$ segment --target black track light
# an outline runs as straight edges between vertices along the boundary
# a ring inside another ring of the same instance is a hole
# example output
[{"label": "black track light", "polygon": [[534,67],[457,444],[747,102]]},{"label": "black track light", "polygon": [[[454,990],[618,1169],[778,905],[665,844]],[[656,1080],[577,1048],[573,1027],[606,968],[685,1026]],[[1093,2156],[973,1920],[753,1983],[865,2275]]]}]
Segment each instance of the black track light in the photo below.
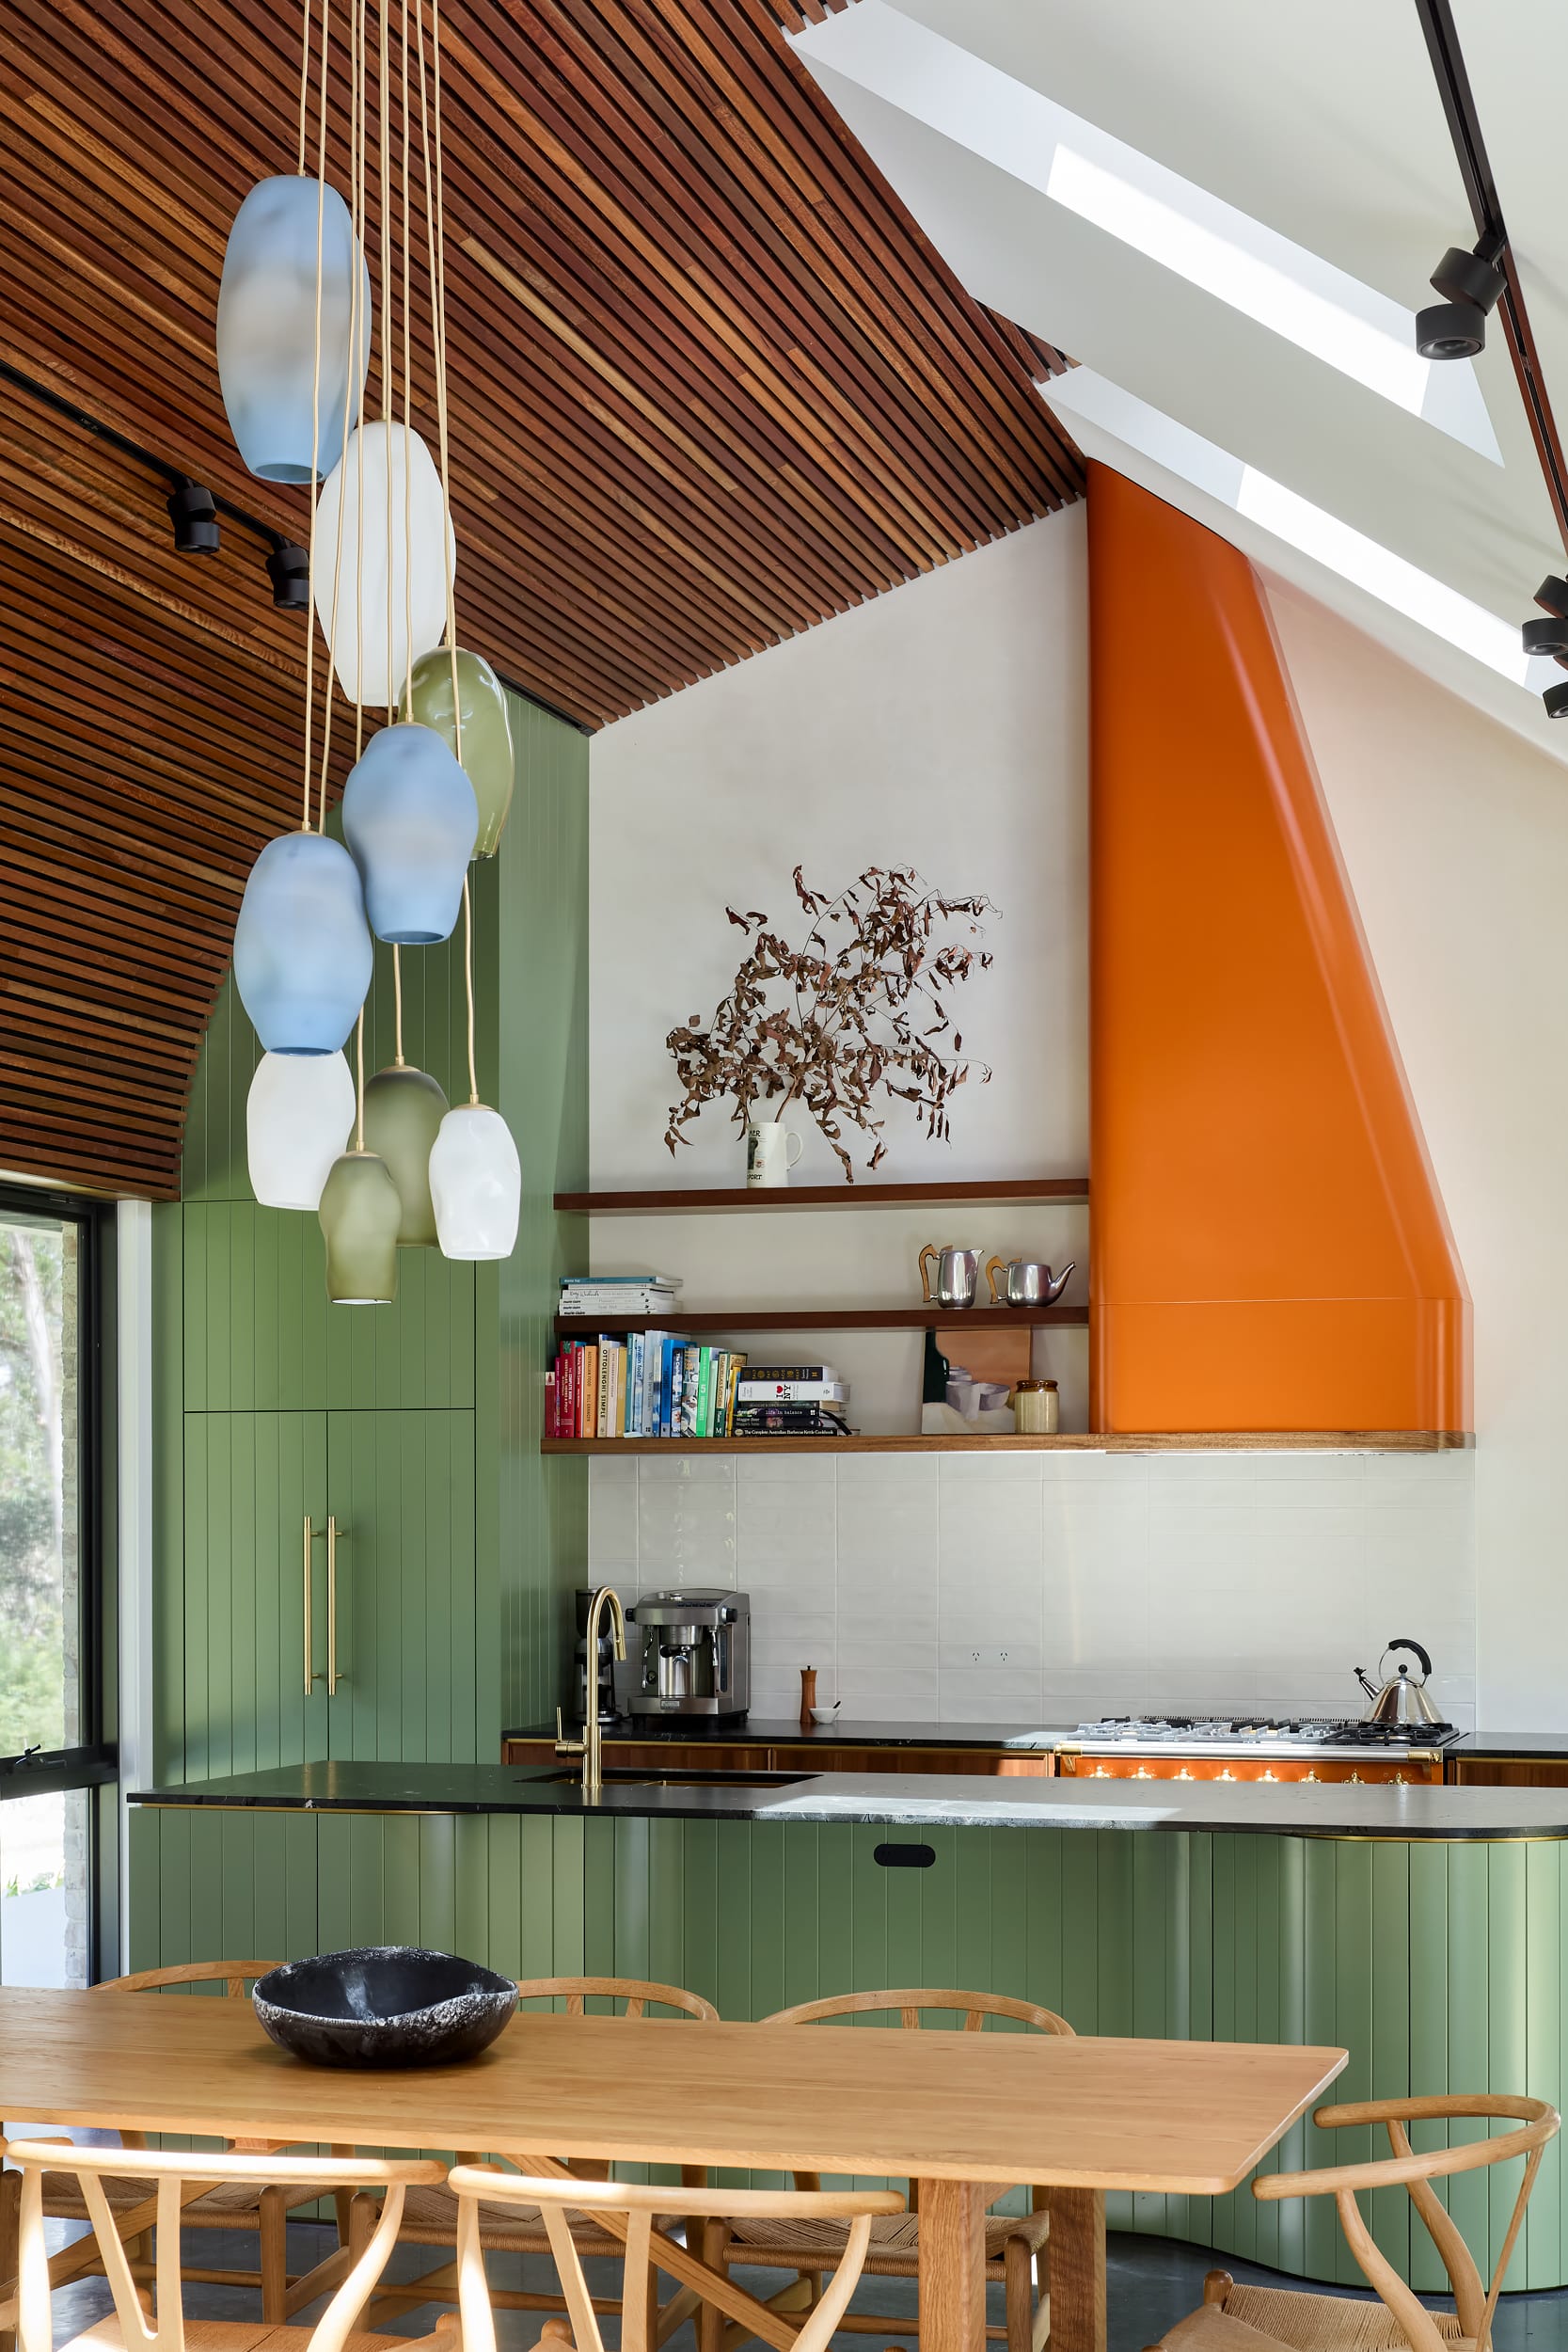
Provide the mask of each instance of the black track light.
[{"label": "black track light", "polygon": [[173,527],[176,550],[181,553],[213,554],[218,551],[220,542],[217,514],[213,496],[205,487],[180,475],[166,503]]},{"label": "black track light", "polygon": [[1446,299],[1417,313],[1416,344],[1420,356],[1434,360],[1475,358],[1485,346],[1485,321],[1504,291],[1506,281],[1498,264],[1504,247],[1501,238],[1490,233],[1480,240],[1473,251],[1449,247],[1428,281]]},{"label": "black track light", "polygon": [[309,555],[305,548],[278,537],[266,558],[266,568],[272,583],[274,608],[293,612],[309,612],[311,601]]},{"label": "black track light", "polygon": [[1542,698],[1546,714],[1550,717],[1557,718],[1568,715],[1568,678],[1544,690]]}]

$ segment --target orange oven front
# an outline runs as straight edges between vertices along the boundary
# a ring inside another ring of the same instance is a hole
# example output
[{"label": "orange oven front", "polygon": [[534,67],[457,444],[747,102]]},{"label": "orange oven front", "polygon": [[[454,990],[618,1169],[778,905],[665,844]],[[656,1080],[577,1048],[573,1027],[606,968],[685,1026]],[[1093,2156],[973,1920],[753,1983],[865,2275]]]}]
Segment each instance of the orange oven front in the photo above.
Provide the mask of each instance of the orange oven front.
[{"label": "orange oven front", "polygon": [[1061,1776],[1175,1781],[1350,1783],[1355,1784],[1441,1785],[1445,1774],[1440,1752],[1417,1749],[1394,1755],[1373,1752],[1353,1760],[1259,1755],[1225,1756],[1174,1753],[1158,1755],[1064,1750],[1058,1752],[1057,1770]]}]

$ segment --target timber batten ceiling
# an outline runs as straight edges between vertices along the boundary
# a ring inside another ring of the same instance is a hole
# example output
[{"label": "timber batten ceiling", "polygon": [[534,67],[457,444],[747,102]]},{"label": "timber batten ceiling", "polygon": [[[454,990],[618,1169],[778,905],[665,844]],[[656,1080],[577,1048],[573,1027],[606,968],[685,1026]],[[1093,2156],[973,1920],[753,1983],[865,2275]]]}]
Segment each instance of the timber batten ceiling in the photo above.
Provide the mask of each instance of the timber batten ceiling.
[{"label": "timber batten ceiling", "polygon": [[[459,636],[545,704],[590,727],[624,714],[1079,497],[1083,467],[1035,389],[1062,356],[982,310],[960,287],[789,53],[766,0],[447,0],[442,11],[449,316]],[[0,821],[0,1168],[157,1197],[175,1190],[184,1098],[251,858],[297,811],[303,621],[272,612],[258,543],[228,521],[217,560],[174,558],[157,480],[11,388],[0,388],[0,529],[8,703]],[[213,321],[228,225],[250,183],[293,166],[300,17],[295,0],[18,0],[0,28],[9,133],[1,159],[0,358],[294,539],[307,537],[307,496],[247,476],[227,434],[213,356]],[[335,54],[342,64],[348,10],[333,7]],[[372,156],[369,259],[379,262]],[[339,74],[334,129],[347,121],[347,84]]]}]

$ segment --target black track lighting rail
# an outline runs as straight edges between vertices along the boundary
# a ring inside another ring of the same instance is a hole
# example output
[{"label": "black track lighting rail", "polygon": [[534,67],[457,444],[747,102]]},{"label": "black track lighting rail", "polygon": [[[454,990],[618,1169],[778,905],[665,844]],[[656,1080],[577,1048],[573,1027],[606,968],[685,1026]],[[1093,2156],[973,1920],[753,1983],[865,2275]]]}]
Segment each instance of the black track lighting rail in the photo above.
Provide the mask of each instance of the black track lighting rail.
[{"label": "black track lighting rail", "polygon": [[[142,465],[175,492],[195,479],[184,469],[150,451],[10,363],[0,358],[0,380]],[[256,535],[269,548],[269,575],[273,559],[297,550],[288,537],[238,505],[212,493],[214,509]],[[581,735],[592,736],[596,729],[549,703],[493,664],[499,678],[508,690]]]},{"label": "black track lighting rail", "polygon": [[1497,265],[1505,278],[1498,310],[1542,470],[1564,548],[1568,552],[1568,465],[1557,428],[1513,251],[1507,232],[1449,0],[1415,0],[1479,240],[1497,241]]},{"label": "black track lighting rail", "polygon": [[[0,359],[0,379],[39,404],[119,451],[160,478],[171,489],[178,489],[197,479],[187,470],[162,457],[6,361]],[[231,502],[213,493],[213,503],[218,512],[256,535],[271,550],[276,551],[291,544],[285,534]]]}]

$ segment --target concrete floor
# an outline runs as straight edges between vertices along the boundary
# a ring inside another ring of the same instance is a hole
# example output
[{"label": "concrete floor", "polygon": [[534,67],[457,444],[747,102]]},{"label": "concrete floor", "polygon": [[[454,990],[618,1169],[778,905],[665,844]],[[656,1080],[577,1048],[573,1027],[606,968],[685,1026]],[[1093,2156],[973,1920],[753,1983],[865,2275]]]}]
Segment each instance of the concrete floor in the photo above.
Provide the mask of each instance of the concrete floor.
[{"label": "concrete floor", "polygon": [[[1203,2277],[1217,2260],[1210,2251],[1175,2241],[1113,2233],[1109,2248],[1109,2352],[1141,2352],[1200,2301]],[[1568,2352],[1568,2290],[1504,2296],[1495,2328],[1496,2352]],[[66,2344],[111,2308],[105,2283],[98,2279],[63,2290],[55,2298],[55,2345]],[[243,2289],[194,2285],[186,2291],[186,2316],[195,2320],[253,2320],[259,2315],[256,2296]],[[550,2290],[554,2273],[545,2257],[494,2257],[493,2275],[498,2285]],[[236,2233],[202,2233],[200,2259],[214,2266],[249,2267],[255,2262],[254,2240]],[[913,2315],[915,2291],[913,2281],[879,2280],[862,2285],[856,2306]],[[500,2352],[527,2352],[538,2338],[541,2319],[536,2313],[498,2312]],[[332,2233],[313,2223],[291,2226],[291,2268],[303,2268],[330,2249]],[[398,2250],[388,2267],[388,2279],[414,2278],[441,2259],[433,2249],[410,2248]],[[839,2336],[844,2352],[877,2352],[877,2346],[915,2344],[891,2325],[886,2331]],[[428,2332],[439,2313],[426,2305],[388,2323],[384,2331],[415,2336]],[[1293,2284],[1277,2274],[1227,2257],[1224,2265],[1240,2280]],[[590,2265],[590,2284],[597,2293],[614,2294],[616,2272],[611,2265]],[[776,2291],[780,2274],[736,2272],[738,2280],[759,2295]],[[689,2326],[671,2339],[672,2352],[695,2352]],[[69,2224],[51,2224],[52,2242],[63,2243],[79,2233]],[[1002,2323],[1001,2289],[992,2288],[989,2319]],[[607,2346],[618,2344],[618,2329],[609,2319],[604,2324]]]}]

